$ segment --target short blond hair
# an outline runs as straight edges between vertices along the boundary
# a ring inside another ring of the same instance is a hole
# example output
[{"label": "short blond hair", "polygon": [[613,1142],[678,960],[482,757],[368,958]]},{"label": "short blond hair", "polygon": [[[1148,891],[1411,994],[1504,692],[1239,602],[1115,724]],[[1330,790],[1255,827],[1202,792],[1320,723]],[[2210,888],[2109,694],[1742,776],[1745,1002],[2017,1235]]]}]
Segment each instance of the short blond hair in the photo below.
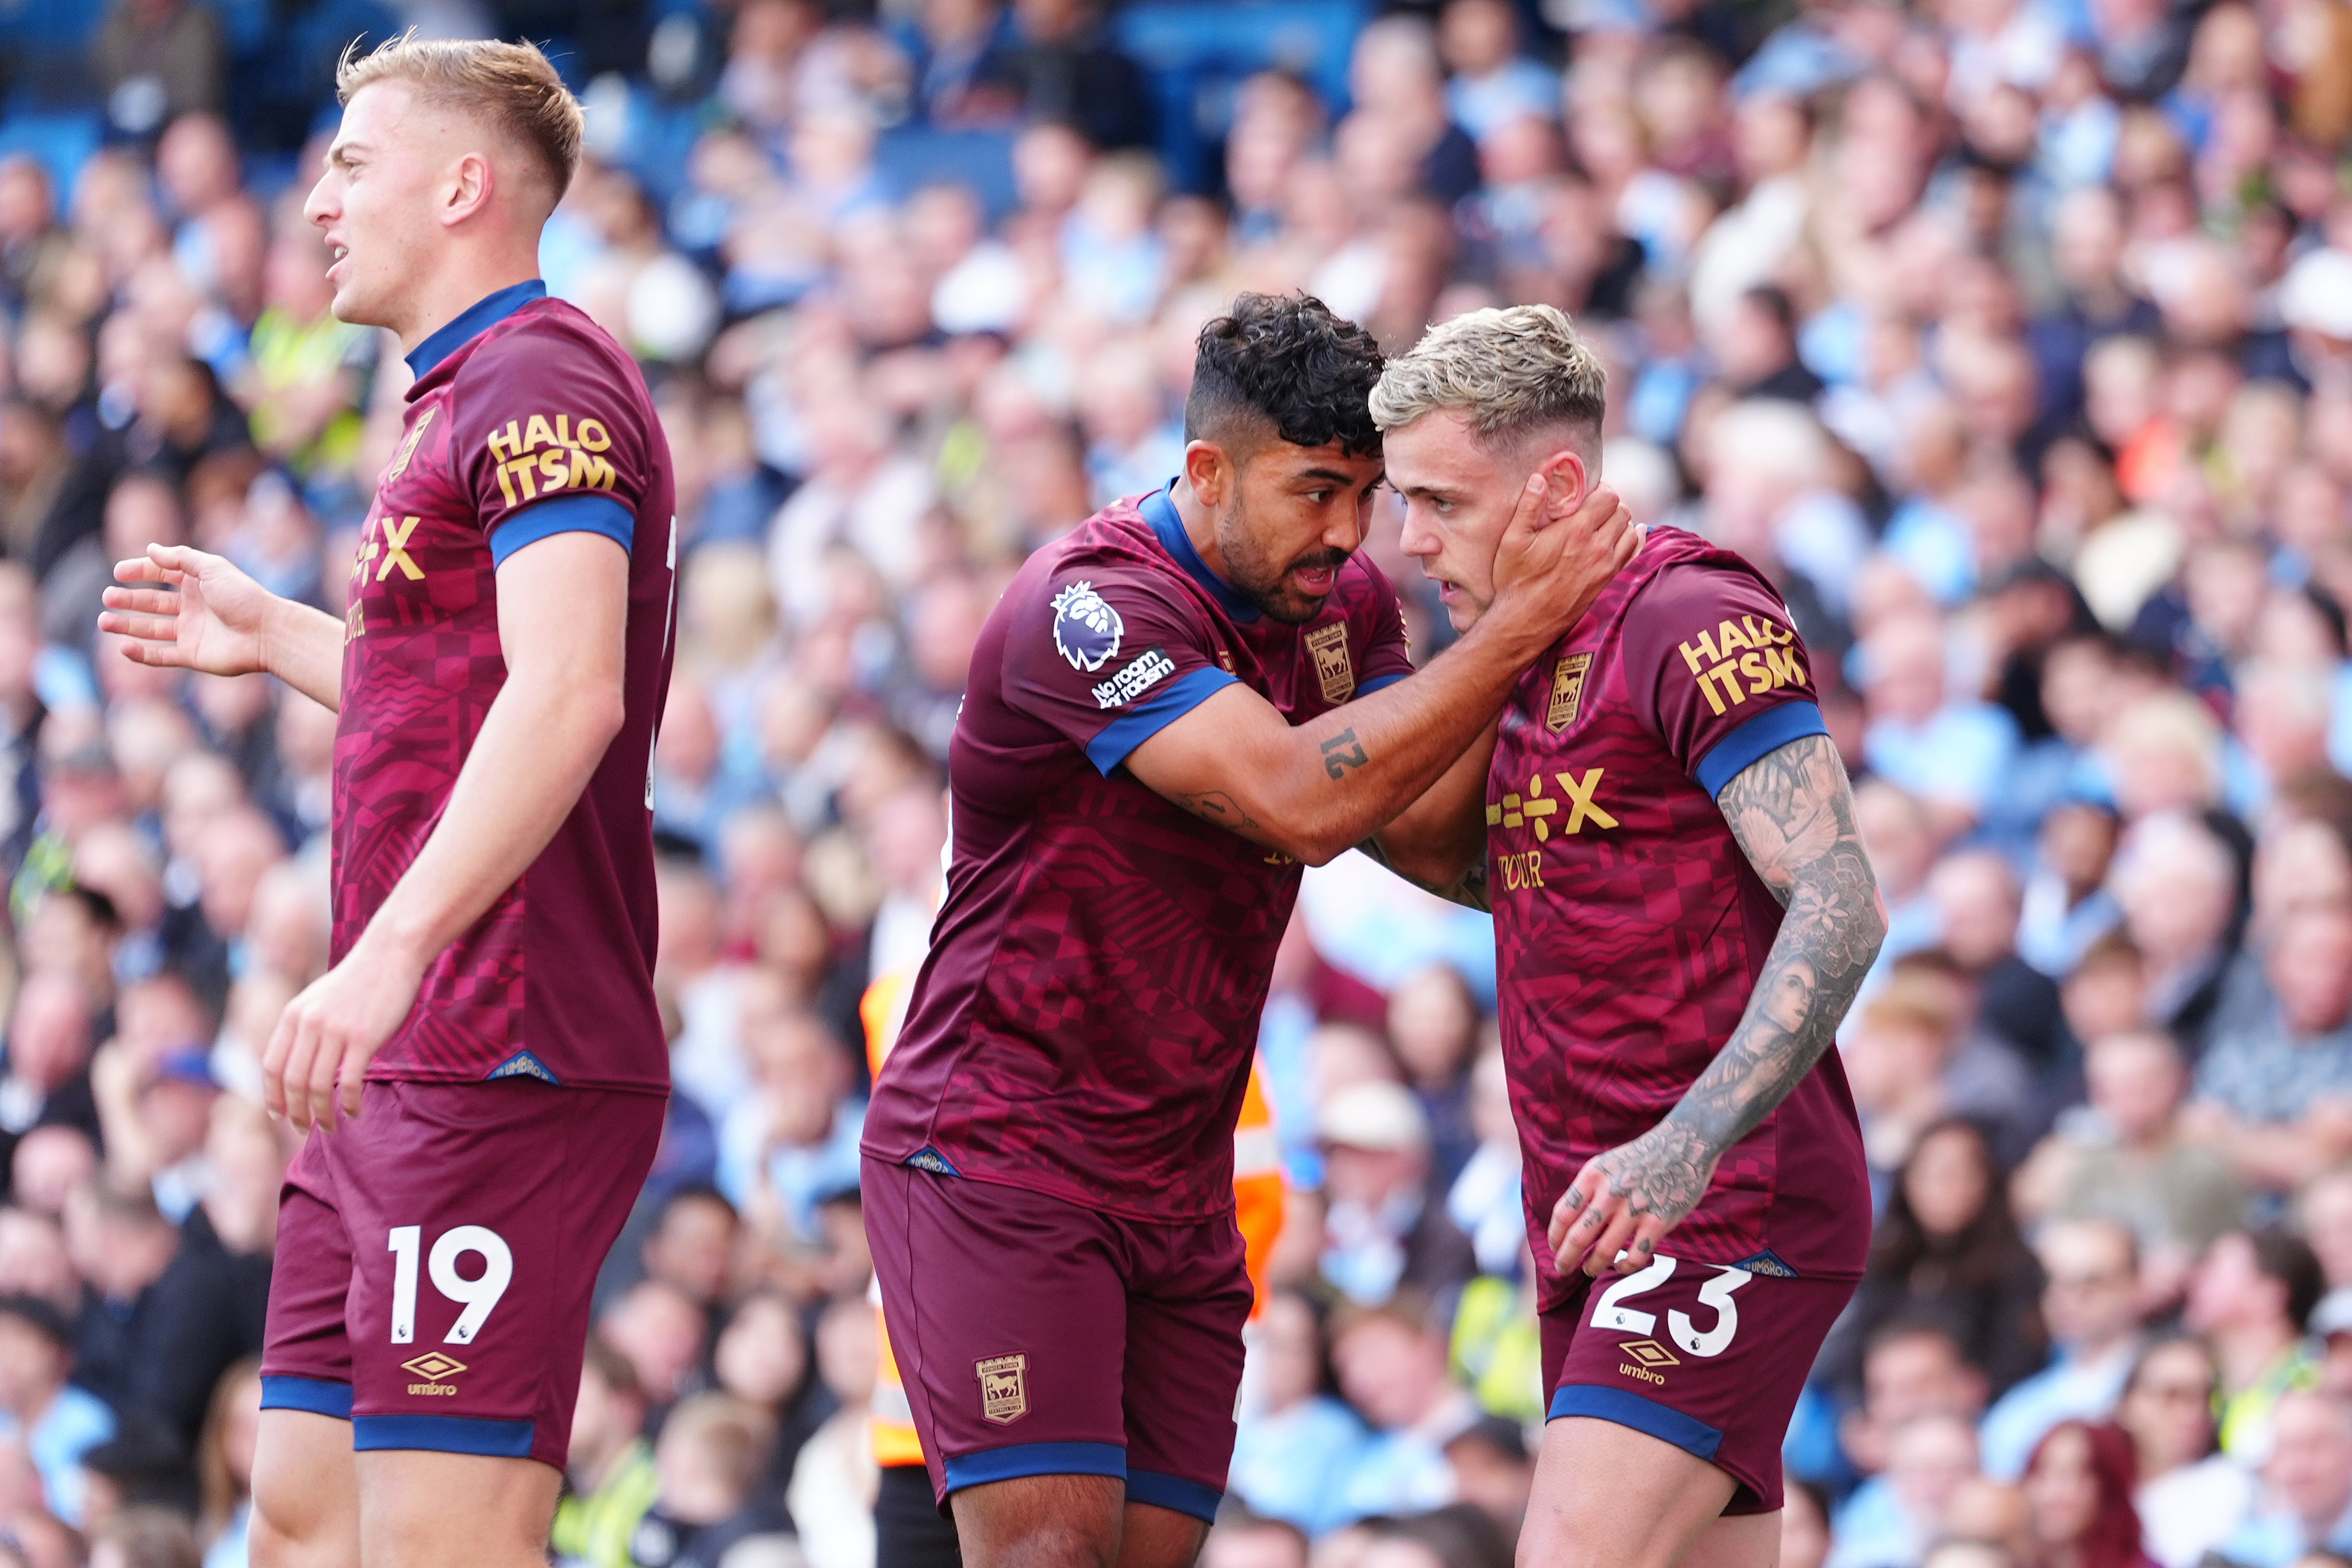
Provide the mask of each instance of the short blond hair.
[{"label": "short blond hair", "polygon": [[1399,428],[1435,411],[1465,412],[1475,434],[1485,442],[1507,441],[1541,427],[1559,425],[1588,426],[1597,433],[1606,412],[1606,372],[1564,311],[1541,304],[1477,310],[1434,325],[1412,349],[1389,362],[1369,401],[1374,422],[1384,431]]},{"label": "short blond hair", "polygon": [[546,56],[533,44],[478,39],[429,39],[418,37],[414,28],[362,57],[355,39],[337,65],[338,103],[347,104],[359,90],[379,80],[405,80],[429,101],[471,112],[535,159],[551,183],[552,199],[562,199],[576,170],[583,142],[583,111]]}]

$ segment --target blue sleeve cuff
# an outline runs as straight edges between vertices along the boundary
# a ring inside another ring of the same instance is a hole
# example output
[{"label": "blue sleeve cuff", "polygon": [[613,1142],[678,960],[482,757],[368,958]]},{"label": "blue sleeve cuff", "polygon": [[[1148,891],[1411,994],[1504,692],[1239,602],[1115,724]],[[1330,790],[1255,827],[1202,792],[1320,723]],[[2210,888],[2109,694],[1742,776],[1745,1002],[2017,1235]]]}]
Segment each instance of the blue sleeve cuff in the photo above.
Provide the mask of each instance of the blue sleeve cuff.
[{"label": "blue sleeve cuff", "polygon": [[1091,763],[1108,777],[1136,747],[1228,685],[1237,684],[1237,677],[1221,668],[1206,665],[1181,677],[1150,701],[1119,716],[1099,731],[1085,749]]},{"label": "blue sleeve cuff", "polygon": [[1355,693],[1358,698],[1366,696],[1397,683],[1408,678],[1411,672],[1405,671],[1381,676],[1360,684]]},{"label": "blue sleeve cuff", "polygon": [[604,495],[560,496],[528,508],[496,525],[489,538],[495,566],[500,566],[517,551],[554,534],[568,531],[589,531],[612,539],[626,552],[633,551],[634,518],[628,508],[614,497]]},{"label": "blue sleeve cuff", "polygon": [[1719,741],[1692,769],[1695,779],[1711,798],[1740,773],[1772,752],[1802,737],[1829,734],[1818,704],[1810,701],[1782,703],[1743,723]]}]

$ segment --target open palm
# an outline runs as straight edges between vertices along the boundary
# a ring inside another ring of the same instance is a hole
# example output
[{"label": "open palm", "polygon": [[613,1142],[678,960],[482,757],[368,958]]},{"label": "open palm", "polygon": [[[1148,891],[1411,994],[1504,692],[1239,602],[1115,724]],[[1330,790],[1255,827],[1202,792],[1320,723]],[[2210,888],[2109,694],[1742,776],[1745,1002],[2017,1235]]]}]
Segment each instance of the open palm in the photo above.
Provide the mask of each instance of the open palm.
[{"label": "open palm", "polygon": [[264,625],[277,598],[224,557],[185,547],[152,545],[145,555],[119,563],[114,572],[119,583],[167,586],[108,586],[99,630],[124,637],[123,655],[140,663],[231,677],[263,668]]}]

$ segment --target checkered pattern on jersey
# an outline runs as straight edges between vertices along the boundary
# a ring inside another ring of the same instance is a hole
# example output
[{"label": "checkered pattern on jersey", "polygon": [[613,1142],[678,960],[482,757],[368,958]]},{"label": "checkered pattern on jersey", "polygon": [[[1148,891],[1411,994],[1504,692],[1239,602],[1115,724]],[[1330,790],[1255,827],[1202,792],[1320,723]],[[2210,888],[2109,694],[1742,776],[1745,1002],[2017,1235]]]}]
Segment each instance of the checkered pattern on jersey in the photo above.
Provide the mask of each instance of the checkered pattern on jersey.
[{"label": "checkered pattern on jersey", "polygon": [[[1675,756],[1656,694],[1664,681],[1691,679],[1671,636],[1640,627],[1647,590],[1666,571],[1720,574],[1734,595],[1726,615],[1779,602],[1740,560],[1678,531],[1659,531],[1578,626],[1524,676],[1504,717],[1487,793],[1503,1040],[1526,1163],[1524,1192],[1548,1307],[1566,1294],[1553,1275],[1545,1228],[1559,1194],[1589,1158],[1645,1133],[1668,1113],[1735,1030],[1780,921],[1780,906],[1751,868],[1712,798],[1689,775],[1702,755]],[[1673,1253],[1696,1262],[1736,1263],[1769,1249],[1801,1273],[1857,1269],[1853,1205],[1859,1203],[1866,1238],[1867,1197],[1851,1103],[1833,1058],[1722,1161],[1706,1198],[1675,1233]],[[1760,713],[1776,700],[1811,700],[1808,684],[1746,695],[1742,704]]]}]

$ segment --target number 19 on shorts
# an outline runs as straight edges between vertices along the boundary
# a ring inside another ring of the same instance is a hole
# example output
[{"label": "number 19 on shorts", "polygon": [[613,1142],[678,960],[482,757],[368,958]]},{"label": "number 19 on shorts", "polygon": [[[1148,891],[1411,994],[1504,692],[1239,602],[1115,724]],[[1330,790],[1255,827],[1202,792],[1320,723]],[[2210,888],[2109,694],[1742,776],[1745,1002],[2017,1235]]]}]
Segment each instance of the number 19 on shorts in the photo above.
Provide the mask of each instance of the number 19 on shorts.
[{"label": "number 19 on shorts", "polygon": [[[434,1288],[444,1297],[464,1307],[443,1342],[457,1345],[470,1344],[511,1281],[514,1265],[509,1247],[497,1233],[482,1226],[457,1226],[440,1235],[432,1246],[425,1264]],[[404,1345],[415,1342],[422,1226],[409,1226],[391,1228],[388,1246],[395,1259],[390,1342]],[[479,1254],[485,1264],[478,1276],[469,1279],[458,1273],[457,1260],[467,1252]]]}]

